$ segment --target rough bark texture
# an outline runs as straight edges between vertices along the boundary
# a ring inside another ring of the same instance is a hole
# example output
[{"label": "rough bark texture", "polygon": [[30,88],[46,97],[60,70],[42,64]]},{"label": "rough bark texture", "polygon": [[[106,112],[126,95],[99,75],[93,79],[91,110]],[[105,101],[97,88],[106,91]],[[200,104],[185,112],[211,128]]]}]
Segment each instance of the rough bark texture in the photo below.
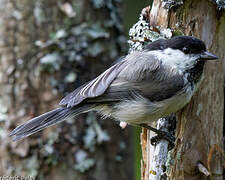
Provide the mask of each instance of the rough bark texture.
[{"label": "rough bark texture", "polygon": [[224,50],[225,46],[224,43],[225,36],[221,32],[225,31],[224,21],[225,16],[224,12],[219,13],[216,8],[216,5],[211,2],[202,0],[200,1],[185,1],[183,6],[171,13],[170,27],[175,28],[177,22],[179,23],[178,27],[186,34],[196,36],[203,40],[206,44],[208,49],[218,55],[220,58],[218,62],[207,62],[205,68],[205,77],[198,91],[191,101],[178,115],[178,121],[176,135],[177,141],[174,149],[173,156],[175,163],[171,170],[171,179],[190,179],[188,180],[210,179],[208,178],[197,170],[196,166],[199,161],[203,163],[209,170],[213,179],[216,180],[223,179],[223,156],[217,151],[213,154],[213,158],[208,167],[207,162],[210,150],[214,144],[219,145],[223,150],[223,136],[224,102],[224,93],[223,89],[224,77],[224,71],[223,67],[225,62]]},{"label": "rough bark texture", "polygon": [[66,179],[87,180],[133,179],[133,166],[130,129],[123,131],[111,120],[100,121],[94,114],[83,115],[77,118],[76,122],[70,121],[58,125],[19,142],[12,142],[8,136],[9,132],[17,125],[33,117],[56,107],[62,95],[80,85],[100,73],[125,51],[124,44],[125,40],[118,11],[122,9],[122,5],[115,1],[111,1],[98,4],[97,1],[79,0],[70,1],[40,0],[0,0],[0,125],[0,176],[31,176],[37,179]]},{"label": "rough bark texture", "polygon": [[[204,0],[197,1],[191,0],[186,0],[183,5],[169,10],[167,17],[156,16],[155,21],[155,25],[168,24],[168,27],[174,30],[174,34],[193,35],[203,40],[206,44],[208,49],[218,55],[220,58],[218,62],[207,62],[204,71],[205,77],[198,91],[189,104],[177,114],[177,119],[176,140],[175,147],[170,154],[171,161],[167,169],[169,178],[175,180],[181,179],[194,180],[206,179],[223,180],[223,157],[218,151],[214,151],[214,153],[208,154],[215,144],[223,150],[223,136],[224,94],[223,88],[224,80],[224,60],[225,56],[224,49],[225,35],[221,32],[225,31],[225,11],[218,11],[215,4],[210,1]],[[149,136],[145,129],[142,136],[142,149],[144,149],[144,153],[143,157],[144,161],[148,161],[150,159],[145,159],[150,150],[151,149],[147,149],[150,136]],[[197,166],[200,161],[208,169],[212,176],[208,177],[198,171]],[[157,4],[151,8],[157,8],[150,12],[156,12],[158,7],[162,8],[162,1],[157,0],[153,2]],[[144,170],[145,174],[151,173],[151,169],[146,169],[150,166],[146,166]],[[148,180],[148,174],[144,179]],[[150,13],[149,19],[152,18]]]}]

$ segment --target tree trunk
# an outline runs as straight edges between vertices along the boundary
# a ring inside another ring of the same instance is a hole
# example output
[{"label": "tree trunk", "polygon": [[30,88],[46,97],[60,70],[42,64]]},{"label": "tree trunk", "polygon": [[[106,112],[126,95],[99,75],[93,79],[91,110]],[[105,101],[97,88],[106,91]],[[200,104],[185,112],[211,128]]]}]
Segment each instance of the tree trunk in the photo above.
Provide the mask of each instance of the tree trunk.
[{"label": "tree trunk", "polygon": [[116,179],[120,180],[133,179],[133,166],[131,133],[130,129],[123,130],[110,120],[99,121],[99,117],[92,113],[76,118],[76,122],[70,121],[65,122],[36,134],[19,142],[12,142],[8,134],[15,126],[56,107],[61,97],[78,86],[97,75],[112,63],[116,58],[125,53],[125,39],[122,29],[119,13],[123,6],[118,2],[113,0],[98,4],[97,1],[79,0],[67,1],[69,2],[50,0],[23,0],[0,0],[0,94],[0,176],[31,176],[37,179],[47,179],[105,180]]},{"label": "tree trunk", "polygon": [[[194,96],[189,104],[179,112],[177,114],[176,138],[175,147],[169,154],[171,160],[167,167],[167,174],[170,179],[178,180],[179,179],[195,180],[206,179],[223,180],[223,157],[219,149],[223,149],[223,137],[224,103],[224,90],[223,92],[225,62],[224,61],[225,55],[224,51],[225,45],[225,36],[223,32],[225,31],[225,11],[218,11],[216,4],[210,1],[204,0],[197,1],[191,0],[187,0],[181,5],[167,9],[165,7],[165,2],[159,0],[155,0],[153,4],[152,9],[149,16],[150,24],[162,26],[167,28],[173,29],[173,34],[193,35],[203,40],[209,50],[219,56],[219,62],[207,62],[204,71],[204,79],[198,91]],[[152,171],[151,166],[149,163],[148,155],[153,147],[148,144],[150,136],[146,130],[143,130],[142,137],[143,161],[144,159],[143,171],[145,175],[143,179],[148,180]],[[207,171],[204,173],[200,172],[202,168]],[[211,176],[206,176],[208,171]]]}]

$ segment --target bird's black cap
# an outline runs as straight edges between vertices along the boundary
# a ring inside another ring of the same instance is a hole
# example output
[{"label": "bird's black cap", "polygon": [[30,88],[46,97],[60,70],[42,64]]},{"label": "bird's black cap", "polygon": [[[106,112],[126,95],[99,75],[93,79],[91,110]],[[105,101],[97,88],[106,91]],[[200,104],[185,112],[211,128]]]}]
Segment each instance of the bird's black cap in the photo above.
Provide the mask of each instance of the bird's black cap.
[{"label": "bird's black cap", "polygon": [[201,53],[202,52],[206,51],[206,47],[204,42],[199,39],[196,38],[191,36],[176,36],[171,39],[167,41],[167,48],[178,49],[182,51],[186,54],[192,53],[193,54]]},{"label": "bird's black cap", "polygon": [[196,53],[200,53],[204,51],[206,51],[206,47],[204,43],[204,42],[197,38],[190,36],[176,36],[172,38],[167,40],[163,39],[158,39],[160,40],[155,41],[150,44],[146,46],[146,50],[162,50],[167,48],[178,49],[182,51],[186,54],[191,53],[195,54]]}]

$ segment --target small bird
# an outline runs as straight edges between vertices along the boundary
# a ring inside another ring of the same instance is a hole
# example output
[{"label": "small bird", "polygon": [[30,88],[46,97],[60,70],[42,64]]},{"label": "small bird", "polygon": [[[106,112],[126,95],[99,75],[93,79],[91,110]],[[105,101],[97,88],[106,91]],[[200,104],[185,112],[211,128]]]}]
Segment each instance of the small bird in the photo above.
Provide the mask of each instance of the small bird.
[{"label": "small bird", "polygon": [[45,128],[73,117],[79,114],[91,111],[96,111],[104,117],[110,117],[121,122],[120,125],[124,128],[127,124],[139,126],[153,122],[160,118],[165,117],[182,108],[188,103],[193,95],[196,91],[202,79],[204,65],[207,60],[219,59],[217,56],[207,51],[204,42],[194,37],[188,36],[176,36],[168,40],[162,39],[153,42],[148,45],[141,51],[135,51],[128,55],[108,69],[96,78],[79,87],[62,99],[59,104],[61,107],[34,118],[15,128],[10,135],[15,140],[20,140]]}]

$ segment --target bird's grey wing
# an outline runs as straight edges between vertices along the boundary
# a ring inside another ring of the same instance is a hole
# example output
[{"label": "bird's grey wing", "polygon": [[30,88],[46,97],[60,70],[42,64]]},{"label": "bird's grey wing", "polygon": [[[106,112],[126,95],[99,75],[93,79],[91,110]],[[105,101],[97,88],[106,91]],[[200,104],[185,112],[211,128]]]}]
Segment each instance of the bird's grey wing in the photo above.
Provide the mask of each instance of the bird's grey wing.
[{"label": "bird's grey wing", "polygon": [[125,100],[131,100],[141,96],[148,99],[152,102],[165,100],[179,93],[183,90],[184,86],[184,82],[182,78],[183,77],[176,77],[175,82],[176,80],[176,85],[172,80],[164,83],[165,82],[159,82],[156,80],[152,80],[151,82],[147,81],[141,82],[132,83],[125,81],[118,84],[119,86],[111,84],[111,85],[101,96],[91,99],[87,99],[87,102],[97,103],[98,102],[106,102],[104,103],[111,102],[117,102]]},{"label": "bird's grey wing", "polygon": [[160,60],[156,57],[149,53],[145,52],[139,53],[137,52],[131,56],[126,56],[127,63],[122,70],[108,88],[101,96],[91,99],[87,99],[88,102],[115,102],[119,101],[132,99],[136,96],[140,95],[148,99],[153,102],[156,101],[161,101],[167,99],[180,92],[184,87],[184,82],[182,74],[179,73],[173,69],[171,69],[162,65]]},{"label": "bird's grey wing", "polygon": [[78,104],[84,100],[88,98],[91,98],[96,97],[102,95],[119,73],[123,67],[123,65],[125,61],[121,61],[119,62],[108,69],[96,78],[93,80],[83,85],[76,89],[65,97],[60,101],[59,105],[70,107],[72,107]]}]

